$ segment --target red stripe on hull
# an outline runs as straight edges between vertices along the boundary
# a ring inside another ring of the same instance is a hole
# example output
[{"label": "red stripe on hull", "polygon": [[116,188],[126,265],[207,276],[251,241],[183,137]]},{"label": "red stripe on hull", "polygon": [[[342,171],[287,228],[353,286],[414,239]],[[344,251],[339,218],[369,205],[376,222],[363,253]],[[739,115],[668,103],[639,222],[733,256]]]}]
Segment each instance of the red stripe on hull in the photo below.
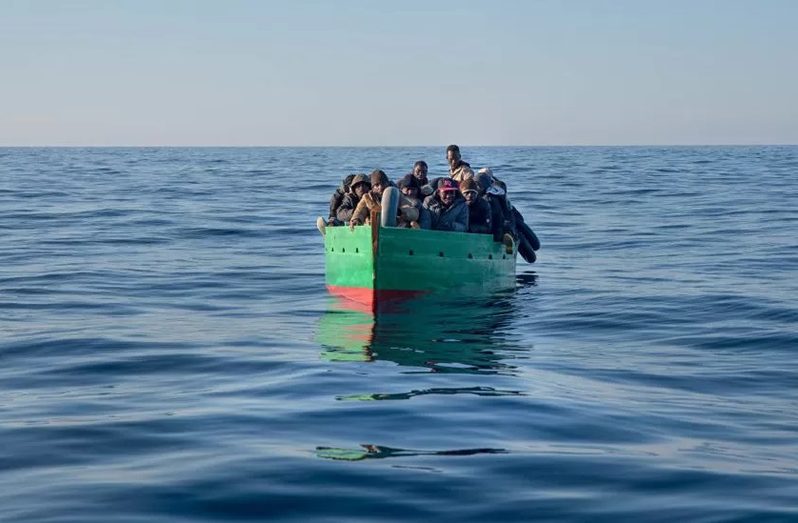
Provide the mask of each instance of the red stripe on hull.
[{"label": "red stripe on hull", "polygon": [[426,294],[426,291],[414,290],[376,290],[369,288],[327,285],[328,291],[335,296],[337,296],[364,306],[370,311],[374,309],[378,303],[382,303],[400,301],[406,300]]}]

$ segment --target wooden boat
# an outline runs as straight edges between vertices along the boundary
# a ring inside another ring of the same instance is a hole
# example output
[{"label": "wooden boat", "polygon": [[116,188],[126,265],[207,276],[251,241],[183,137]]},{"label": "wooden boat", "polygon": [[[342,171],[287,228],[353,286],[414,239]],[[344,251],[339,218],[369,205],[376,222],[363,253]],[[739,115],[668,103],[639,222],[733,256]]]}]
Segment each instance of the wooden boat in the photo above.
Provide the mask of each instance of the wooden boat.
[{"label": "wooden boat", "polygon": [[[502,243],[493,242],[493,235],[392,227],[378,216],[372,216],[371,225],[356,226],[352,229],[346,226],[327,227],[324,236],[325,252],[326,285],[330,293],[370,306],[382,301],[406,298],[432,292],[491,292],[514,288],[517,250],[515,245],[510,253]],[[384,197],[383,208],[391,208],[386,206]]]}]

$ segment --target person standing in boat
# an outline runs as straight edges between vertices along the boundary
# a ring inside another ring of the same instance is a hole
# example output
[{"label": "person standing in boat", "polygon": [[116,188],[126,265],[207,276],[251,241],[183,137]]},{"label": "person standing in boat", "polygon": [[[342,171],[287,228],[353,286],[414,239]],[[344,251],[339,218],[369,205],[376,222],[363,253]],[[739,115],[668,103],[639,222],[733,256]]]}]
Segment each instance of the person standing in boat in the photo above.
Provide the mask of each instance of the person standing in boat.
[{"label": "person standing in boat", "polygon": [[437,191],[425,199],[423,205],[430,213],[432,229],[449,231],[464,232],[468,231],[469,215],[469,210],[463,198],[459,197],[459,189],[458,185],[454,180],[448,179],[442,179],[438,185]]},{"label": "person standing in boat", "polygon": [[344,197],[336,213],[336,217],[337,221],[343,224],[348,224],[351,220],[353,214],[364,195],[370,191],[371,185],[366,175],[361,173],[354,176],[351,182],[349,191]]},{"label": "person standing in boat", "polygon": [[[371,190],[362,197],[351,217],[350,223],[350,227],[370,223],[370,219],[372,212],[381,212],[381,205],[382,195],[385,189],[392,185],[386,173],[381,170],[375,170],[370,174]],[[419,214],[416,208],[404,196],[400,196],[398,211],[398,222],[397,226],[401,227],[418,220]]]},{"label": "person standing in boat", "polygon": [[492,227],[492,211],[490,203],[486,200],[480,197],[478,184],[473,178],[469,178],[460,183],[460,191],[468,208],[469,219],[468,226],[468,232],[484,234],[490,234],[493,232]]},{"label": "person standing in boat", "polygon": [[449,175],[450,177],[459,183],[466,179],[474,177],[474,172],[469,164],[463,161],[461,157],[459,146],[453,144],[446,147],[446,157],[450,168]]}]

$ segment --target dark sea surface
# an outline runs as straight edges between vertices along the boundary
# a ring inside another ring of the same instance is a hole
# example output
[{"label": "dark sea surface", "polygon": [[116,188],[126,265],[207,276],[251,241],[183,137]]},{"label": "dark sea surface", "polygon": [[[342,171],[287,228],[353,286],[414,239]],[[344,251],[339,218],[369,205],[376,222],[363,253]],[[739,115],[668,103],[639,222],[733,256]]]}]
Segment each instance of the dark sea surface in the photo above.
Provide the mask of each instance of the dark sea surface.
[{"label": "dark sea surface", "polygon": [[327,214],[328,198],[345,173],[383,168],[394,180],[425,158],[434,174],[444,174],[444,148],[0,148],[0,520],[61,522],[272,521],[608,521],[798,521],[798,147],[462,148],[473,167],[491,166],[542,241],[536,265],[519,260],[515,292],[472,298],[432,298],[377,316],[337,304],[324,290],[323,242],[313,220]]}]

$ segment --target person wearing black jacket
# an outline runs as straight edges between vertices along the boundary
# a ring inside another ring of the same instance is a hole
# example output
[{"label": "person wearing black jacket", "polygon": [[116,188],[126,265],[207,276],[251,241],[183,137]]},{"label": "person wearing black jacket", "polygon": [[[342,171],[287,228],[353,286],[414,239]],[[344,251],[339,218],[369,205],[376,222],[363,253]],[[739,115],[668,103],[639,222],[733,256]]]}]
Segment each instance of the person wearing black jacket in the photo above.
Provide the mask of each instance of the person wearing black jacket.
[{"label": "person wearing black jacket", "polygon": [[330,200],[329,212],[329,216],[327,221],[327,225],[342,225],[342,223],[337,223],[337,212],[342,203],[345,196],[350,190],[350,185],[356,174],[350,174],[343,179],[341,185],[337,187]]},{"label": "person wearing black jacket", "polygon": [[410,204],[417,209],[419,216],[414,225],[411,221],[409,226],[413,228],[431,229],[431,217],[428,210],[423,207],[423,200],[420,196],[420,185],[417,177],[413,173],[406,175],[397,182],[397,186]]},{"label": "person wearing black jacket", "polygon": [[491,210],[491,230],[494,241],[498,242],[502,241],[503,234],[511,231],[509,220],[505,218],[505,213],[497,195],[493,191],[489,193],[488,191],[492,186],[494,180],[490,173],[482,169],[474,178],[481,199],[487,202]]},{"label": "person wearing black jacket", "polygon": [[472,179],[467,179],[460,183],[460,191],[464,198],[469,210],[469,219],[468,232],[485,234],[489,234],[493,233],[493,221],[492,216],[493,212],[490,204],[485,199],[480,197],[477,183]]},{"label": "person wearing black jacket", "polygon": [[348,224],[360,200],[371,188],[371,184],[368,177],[364,174],[357,174],[352,179],[349,192],[344,197],[336,213],[336,220],[343,224]]},{"label": "person wearing black jacket", "polygon": [[513,239],[516,243],[519,252],[526,261],[533,263],[536,258],[535,251],[540,248],[540,241],[530,227],[526,224],[523,216],[510,202],[507,197],[506,185],[500,180],[494,177],[490,168],[482,168],[476,176],[476,180],[484,194],[484,198],[490,202],[494,213],[494,220],[501,220],[501,228],[494,227],[494,241],[499,241],[498,235],[502,235],[502,240],[508,248],[509,254]]},{"label": "person wearing black jacket", "polygon": [[428,166],[426,162],[422,160],[414,162],[413,170],[411,174],[415,177],[418,182],[419,187],[423,187],[429,183],[428,176]]}]

